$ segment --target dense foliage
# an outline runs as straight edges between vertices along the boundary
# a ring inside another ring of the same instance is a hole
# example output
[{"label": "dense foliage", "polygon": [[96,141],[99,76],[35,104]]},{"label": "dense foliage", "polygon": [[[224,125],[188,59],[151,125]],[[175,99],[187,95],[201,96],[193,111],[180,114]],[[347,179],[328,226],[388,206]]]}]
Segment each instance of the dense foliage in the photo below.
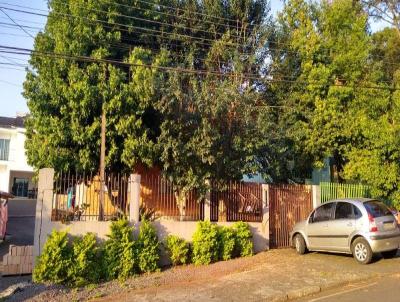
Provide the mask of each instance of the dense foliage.
[{"label": "dense foliage", "polygon": [[57,284],[68,283],[68,271],[71,264],[71,260],[72,250],[69,244],[68,236],[67,232],[59,232],[54,229],[49,236],[43,248],[42,254],[38,259],[37,263],[33,272],[33,282],[51,282]]},{"label": "dense foliage", "polygon": [[195,265],[209,264],[219,260],[228,260],[238,256],[243,257],[253,255],[253,248],[252,235],[249,224],[244,222],[235,222],[232,227],[221,227],[208,221],[198,222],[196,231],[193,235],[193,253],[192,260]]},{"label": "dense foliage", "polygon": [[137,269],[138,261],[135,255],[135,250],[134,248],[135,244],[133,236],[133,229],[125,218],[112,223],[110,229],[111,231],[104,246],[104,258],[106,274],[106,278],[109,280],[116,279],[125,279],[133,275]]},{"label": "dense foliage", "polygon": [[137,264],[140,272],[155,272],[158,268],[158,264],[160,257],[159,252],[160,245],[155,227],[147,220],[143,220],[141,223],[138,238],[135,245],[136,258],[138,262]]},{"label": "dense foliage", "polygon": [[201,221],[197,223],[197,228],[193,236],[193,253],[192,260],[194,264],[199,265],[209,264],[218,260],[219,249],[218,232],[218,226],[208,221]]},{"label": "dense foliage", "polygon": [[[194,187],[201,194],[209,187],[207,180],[214,179],[222,183],[231,179],[241,179],[243,175],[261,172],[268,181],[303,182],[329,157],[333,163],[332,171],[335,181],[364,182],[371,186],[373,195],[388,199],[400,207],[400,191],[397,184],[400,179],[398,128],[400,88],[399,61],[400,32],[399,3],[394,0],[368,0],[362,1],[340,0],[326,1],[288,0],[275,21],[269,14],[268,0],[208,1],[157,0],[158,7],[142,1],[122,0],[117,3],[110,1],[50,0],[50,12],[44,31],[37,35],[24,90],[31,114],[27,122],[26,146],[29,163],[36,168],[53,167],[57,170],[97,171],[99,163],[100,129],[100,115],[103,110],[107,116],[106,159],[107,170],[132,171],[139,164],[158,166],[175,185],[181,215],[185,207],[185,193]],[[385,21],[389,27],[372,33],[370,22],[377,19]],[[68,56],[86,56],[92,60],[78,60]],[[104,62],[100,60],[106,59],[130,64]],[[42,55],[56,52],[62,56]]]},{"label": "dense foliage", "polygon": [[220,227],[219,230],[219,239],[218,237],[219,243],[219,256],[218,256],[220,260],[228,260],[234,257],[235,255],[235,247],[237,246],[237,242],[236,232],[233,228],[225,227]]},{"label": "dense foliage", "polygon": [[251,256],[253,253],[253,248],[252,235],[249,224],[244,222],[238,222],[234,223],[233,228],[235,232],[235,237],[236,241],[235,243],[236,253],[242,257]]},{"label": "dense foliage", "polygon": [[75,238],[72,243],[72,251],[71,262],[68,269],[68,283],[74,286],[80,286],[97,283],[103,279],[104,271],[103,263],[98,259],[102,259],[102,251],[97,243],[95,234],[91,233],[88,233],[83,236]]},{"label": "dense foliage", "polygon": [[172,264],[175,265],[186,264],[190,262],[190,248],[189,243],[188,243],[183,239],[177,236],[173,235],[170,235],[166,238],[164,246],[169,258],[170,259]]}]

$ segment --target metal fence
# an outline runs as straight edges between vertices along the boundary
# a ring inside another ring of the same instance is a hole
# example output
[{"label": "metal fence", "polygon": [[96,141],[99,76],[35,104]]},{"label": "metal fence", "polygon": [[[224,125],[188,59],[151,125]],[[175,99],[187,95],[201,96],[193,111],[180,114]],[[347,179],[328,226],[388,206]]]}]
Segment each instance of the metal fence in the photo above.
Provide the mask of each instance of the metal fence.
[{"label": "metal fence", "polygon": [[[124,215],[128,215],[129,211],[128,206],[129,202],[128,197],[129,175],[125,174],[118,174],[106,173],[103,186],[98,175],[88,174],[81,175],[69,173],[61,173],[55,177],[52,207],[52,221],[77,221],[81,220],[85,221],[94,220],[113,220]],[[101,190],[105,191],[103,205],[101,204],[100,195]]]},{"label": "metal fence", "polygon": [[204,219],[204,201],[199,199],[194,189],[186,194],[184,199],[180,200],[181,203],[178,202],[178,194],[179,192],[173,184],[160,175],[147,175],[145,174],[141,176],[141,216],[146,216],[150,219],[160,219],[158,218],[175,220],[196,221]]},{"label": "metal fence", "polygon": [[370,191],[370,187],[365,185],[359,184],[346,184],[342,183],[320,182],[321,196],[321,203],[323,203],[333,199],[344,198],[369,197],[371,197]]},{"label": "metal fence", "polygon": [[313,208],[311,186],[305,185],[269,185],[269,206],[270,218],[269,222],[270,230],[270,248],[280,248],[289,246],[289,234],[292,230],[295,223],[307,218]]},{"label": "metal fence", "polygon": [[231,181],[223,185],[213,182],[212,185],[210,205],[211,207],[211,221],[235,221],[258,222],[262,222],[262,185],[258,183]]}]

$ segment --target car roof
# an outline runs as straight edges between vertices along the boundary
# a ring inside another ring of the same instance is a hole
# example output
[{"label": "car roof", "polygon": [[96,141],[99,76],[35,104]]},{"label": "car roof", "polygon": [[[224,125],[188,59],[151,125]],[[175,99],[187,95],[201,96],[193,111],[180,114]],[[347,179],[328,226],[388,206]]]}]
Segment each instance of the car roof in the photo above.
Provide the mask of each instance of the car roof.
[{"label": "car roof", "polygon": [[330,201],[334,202],[341,201],[356,202],[360,202],[362,203],[370,201],[376,201],[376,199],[372,198],[356,197],[358,198],[343,198],[332,200],[329,201],[332,202]]},{"label": "car roof", "polygon": [[326,202],[322,203],[317,207],[319,207],[325,204],[339,202],[347,202],[355,204],[362,204],[366,202],[373,201],[377,201],[377,199],[369,198],[358,197],[356,198],[342,198],[330,200]]}]

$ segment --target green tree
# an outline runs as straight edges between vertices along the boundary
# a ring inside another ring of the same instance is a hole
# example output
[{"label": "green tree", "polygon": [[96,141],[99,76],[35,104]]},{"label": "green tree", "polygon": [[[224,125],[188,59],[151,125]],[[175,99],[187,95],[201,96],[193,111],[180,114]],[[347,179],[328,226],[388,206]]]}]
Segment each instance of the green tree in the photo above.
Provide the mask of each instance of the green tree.
[{"label": "green tree", "polygon": [[[93,58],[144,64],[154,63],[155,56],[140,47],[144,43],[140,34],[130,33],[131,26],[144,26],[133,19],[121,17],[122,13],[138,17],[137,11],[120,5],[128,5],[132,1],[121,1],[117,4],[106,0],[88,2],[81,0],[71,0],[67,1],[53,0],[49,2],[50,11],[45,29],[36,37],[34,47],[35,51],[30,60],[31,67],[24,85],[24,95],[28,101],[30,116],[27,122],[27,134],[26,149],[29,163],[37,168],[53,167],[57,170],[97,171],[99,163],[101,112],[105,111],[107,119],[106,154],[106,165],[109,170],[117,171],[131,169],[138,162],[152,164],[155,157],[154,147],[158,122],[151,105],[157,76],[152,70],[137,68],[133,74],[127,66],[72,59],[66,56],[83,56]],[[43,55],[57,53],[64,56]],[[126,46],[125,40],[132,46]],[[160,45],[153,41],[156,47]]]},{"label": "green tree", "polygon": [[[283,78],[284,84],[274,84],[273,88],[276,92],[279,104],[285,107],[280,118],[287,130],[285,134],[293,147],[295,155],[300,153],[299,159],[303,161],[307,157],[311,159],[308,163],[316,166],[321,165],[324,158],[328,156],[334,156],[338,172],[342,172],[348,148],[354,141],[354,133],[350,131],[351,127],[347,122],[349,110],[353,105],[356,92],[355,88],[363,79],[369,52],[369,38],[367,30],[367,17],[359,4],[346,0],[337,0],[328,3],[324,1],[319,4],[311,3],[301,0],[294,0],[287,3],[279,19],[280,28],[278,32],[277,39],[279,45],[279,38],[285,35],[282,49],[274,52],[274,60],[272,66],[272,72]],[[306,168],[300,162],[300,167]]]},{"label": "green tree", "polygon": [[358,116],[349,120],[353,125],[353,129],[357,132],[360,138],[357,143],[352,145],[347,156],[347,163],[344,170],[345,178],[354,179],[365,182],[371,186],[373,195],[393,202],[396,207],[400,207],[400,192],[398,185],[400,178],[400,144],[399,137],[400,129],[398,125],[400,120],[400,67],[397,63],[400,57],[400,40],[395,29],[387,28],[372,35],[372,42],[371,61],[367,78],[368,84],[378,86],[383,89],[361,90],[357,92],[357,99],[352,116]]}]

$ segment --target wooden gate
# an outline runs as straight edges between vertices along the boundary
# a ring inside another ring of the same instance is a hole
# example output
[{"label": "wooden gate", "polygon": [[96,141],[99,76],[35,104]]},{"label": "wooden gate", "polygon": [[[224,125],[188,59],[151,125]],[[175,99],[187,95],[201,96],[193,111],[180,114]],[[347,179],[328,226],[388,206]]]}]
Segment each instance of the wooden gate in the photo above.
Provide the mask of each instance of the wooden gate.
[{"label": "wooden gate", "polygon": [[289,247],[289,234],[296,223],[307,218],[313,208],[312,199],[311,186],[307,185],[269,185],[269,210],[270,216],[269,220],[270,234],[270,248],[280,248]]}]

